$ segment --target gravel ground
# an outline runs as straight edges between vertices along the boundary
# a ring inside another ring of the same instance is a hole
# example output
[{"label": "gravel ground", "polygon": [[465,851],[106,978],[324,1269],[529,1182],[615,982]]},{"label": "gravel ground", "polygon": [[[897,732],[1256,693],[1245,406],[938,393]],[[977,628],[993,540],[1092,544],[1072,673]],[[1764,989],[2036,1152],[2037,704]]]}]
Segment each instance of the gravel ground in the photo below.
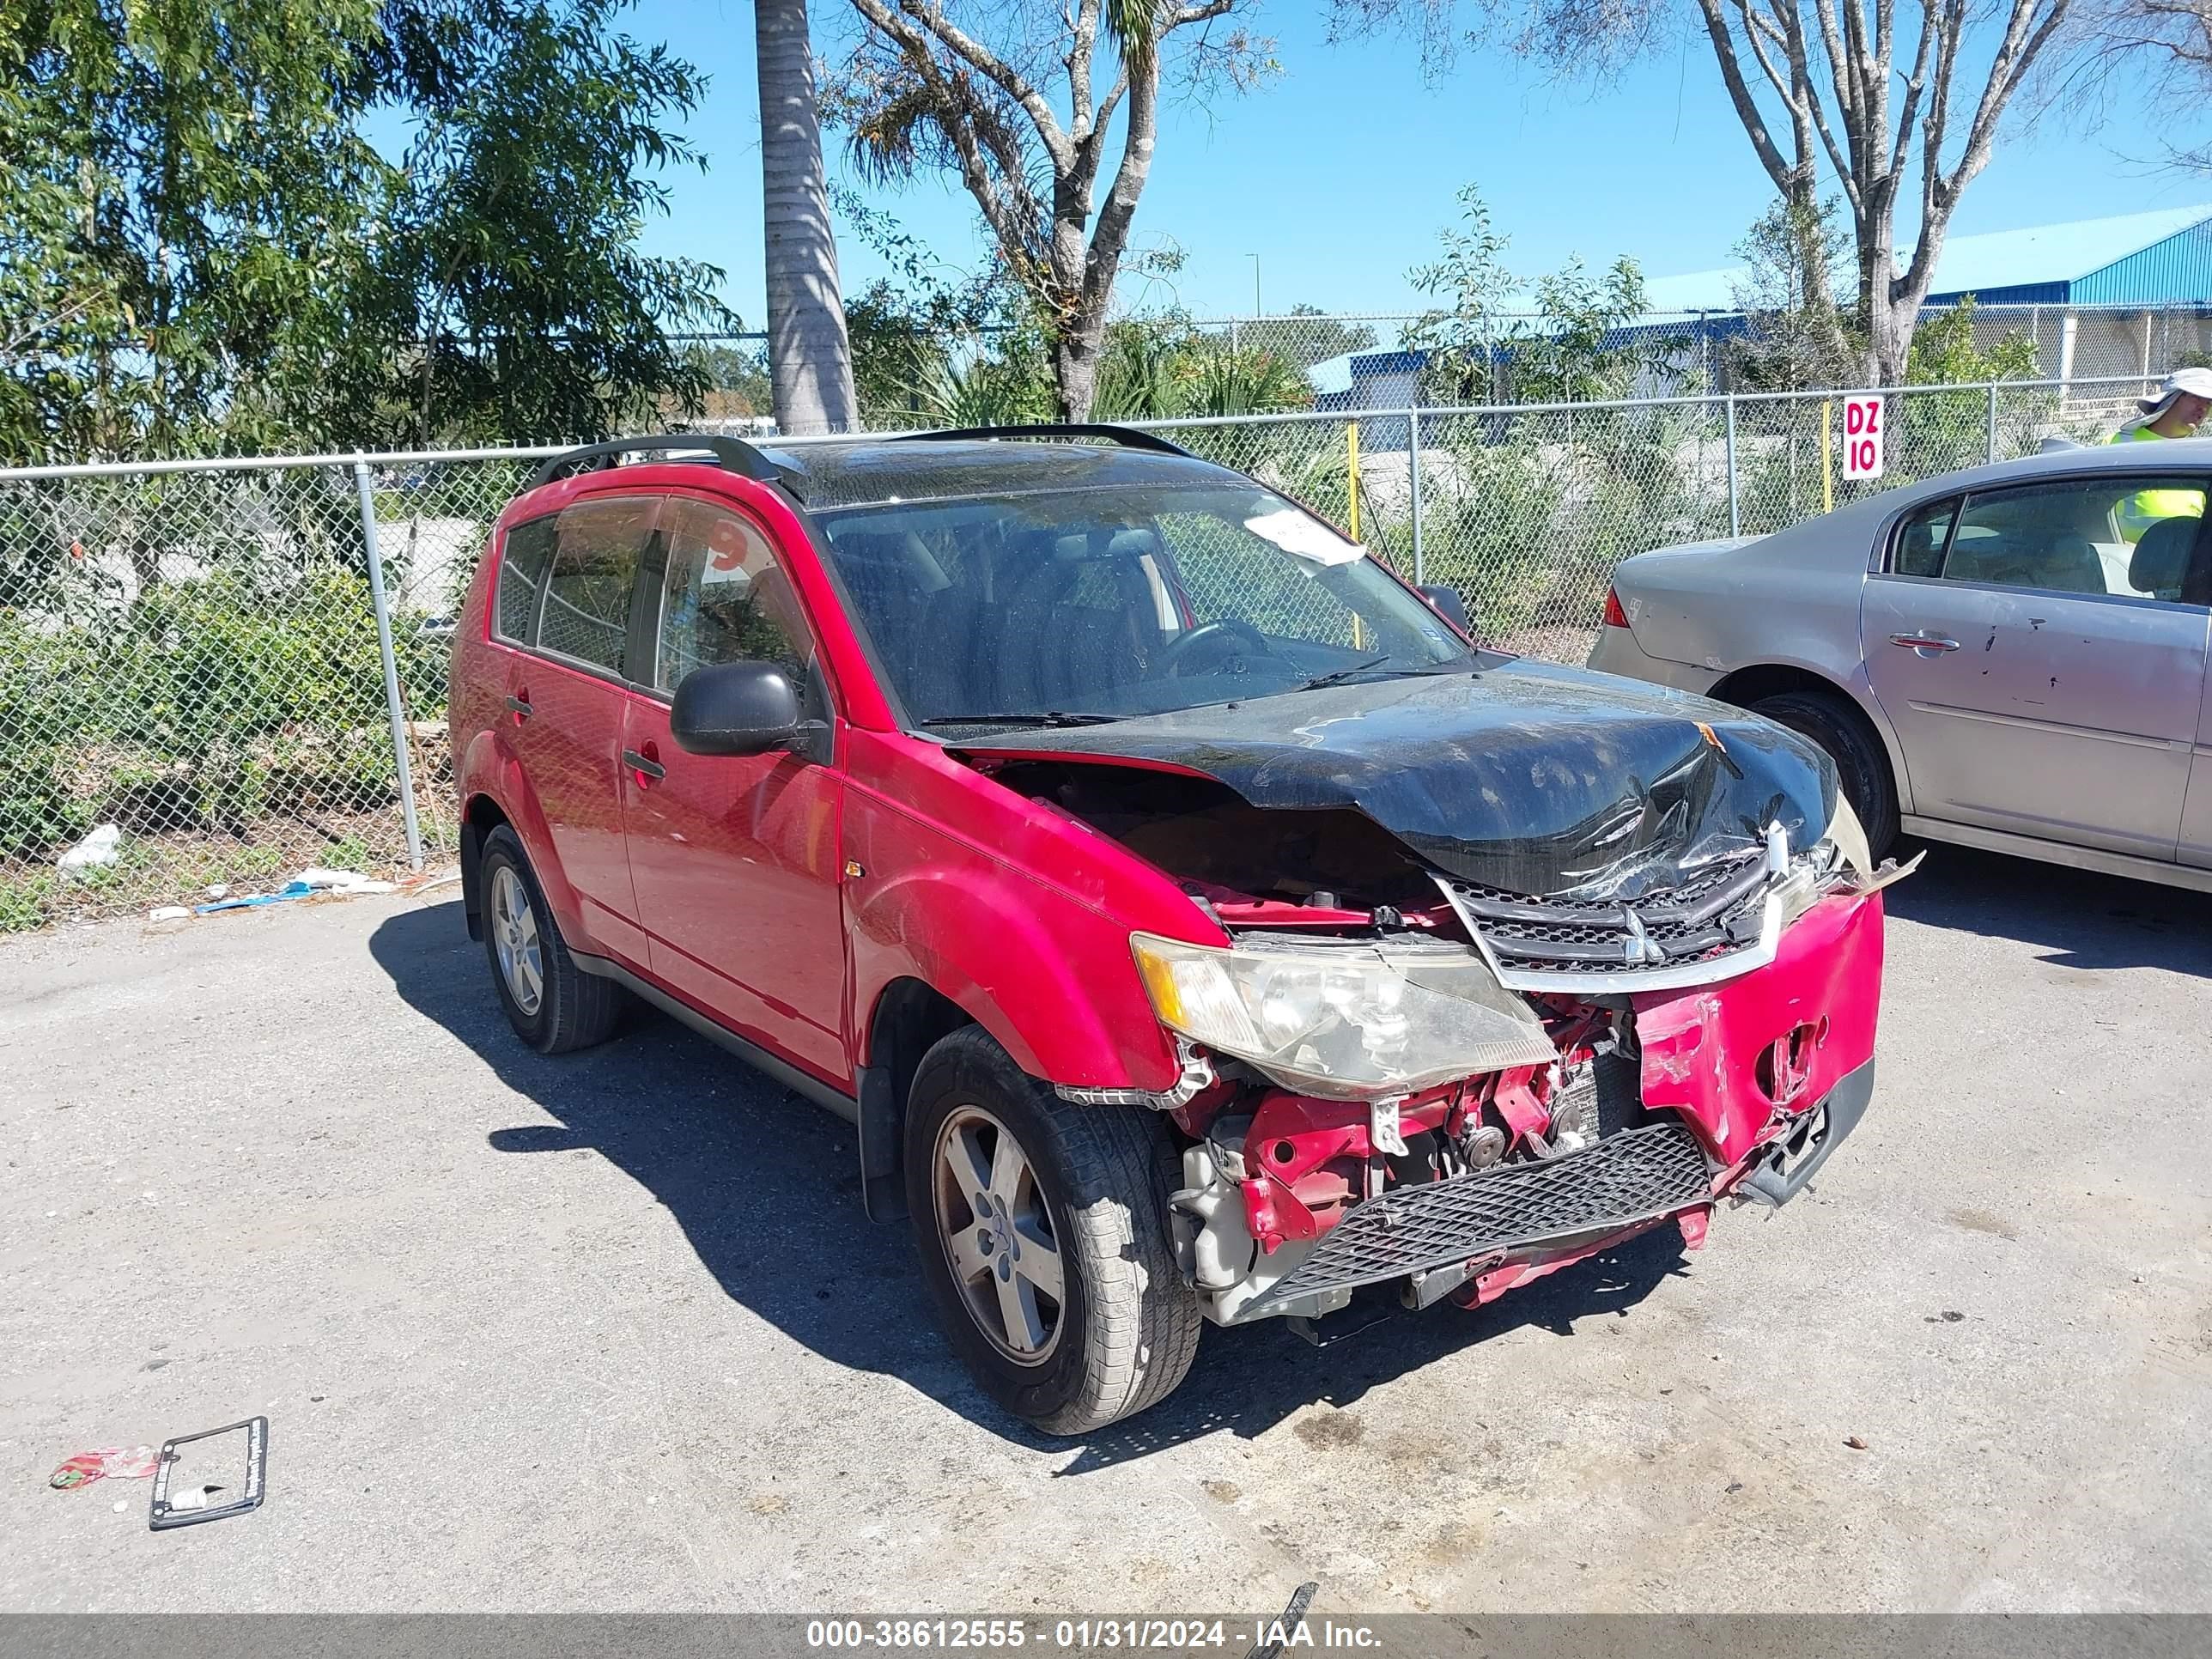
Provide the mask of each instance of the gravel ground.
[{"label": "gravel ground", "polygon": [[[601,1051],[545,1060],[511,1040],[450,896],[277,907],[160,928],[118,922],[0,942],[0,1609],[1130,1611],[1270,1607],[1317,1578],[1317,1610],[2212,1610],[2212,1143],[2204,1132],[2212,1064],[2212,900],[1941,848],[1896,890],[1875,1109],[1813,1192],[1778,1215],[1723,1214],[1699,1254],[1655,1237],[1470,1314],[1439,1309],[1315,1351],[1279,1324],[1208,1334],[1196,1371],[1163,1408],[1083,1443],[1048,1442],[1002,1417],[969,1385],[928,1322],[903,1233],[862,1219],[848,1131],[656,1015]],[[261,1411],[271,1419],[268,1503],[256,1515],[162,1535],[146,1530],[142,1480],[49,1491],[45,1477],[68,1454],[208,1427]]]}]

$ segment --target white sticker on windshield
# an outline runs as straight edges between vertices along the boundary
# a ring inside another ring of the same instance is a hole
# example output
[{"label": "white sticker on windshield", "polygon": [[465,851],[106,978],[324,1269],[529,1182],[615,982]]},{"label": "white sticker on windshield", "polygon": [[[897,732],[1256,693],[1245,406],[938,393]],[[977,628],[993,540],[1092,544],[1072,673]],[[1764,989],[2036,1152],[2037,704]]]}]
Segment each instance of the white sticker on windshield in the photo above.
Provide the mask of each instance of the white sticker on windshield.
[{"label": "white sticker on windshield", "polygon": [[1322,522],[1294,508],[1285,508],[1246,519],[1245,528],[1287,552],[1317,563],[1332,566],[1352,562],[1365,556],[1363,547],[1344,538]]}]

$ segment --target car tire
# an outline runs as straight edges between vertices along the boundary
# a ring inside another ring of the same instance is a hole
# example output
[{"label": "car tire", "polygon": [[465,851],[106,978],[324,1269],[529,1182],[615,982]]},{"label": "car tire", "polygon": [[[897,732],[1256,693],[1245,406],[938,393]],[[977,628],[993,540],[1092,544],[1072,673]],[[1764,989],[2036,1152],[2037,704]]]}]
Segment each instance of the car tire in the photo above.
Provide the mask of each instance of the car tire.
[{"label": "car tire", "polygon": [[1820,746],[1836,765],[1843,791],[1865,831],[1870,854],[1879,861],[1896,840],[1899,829],[1899,811],[1893,778],[1881,740],[1863,715],[1838,696],[1818,692],[1785,692],[1752,702],[1751,711],[1802,734]]},{"label": "car tire", "polygon": [[969,1026],[941,1039],[924,1057],[913,1084],[902,1137],[908,1201],[924,1280],[950,1340],[988,1395],[1015,1416],[1053,1435],[1084,1434],[1152,1407],[1176,1388],[1193,1364],[1203,1318],[1176,1264],[1165,1212],[1179,1164],[1161,1119],[1139,1109],[1073,1106],[1024,1073],[981,1027]]},{"label": "car tire", "polygon": [[516,1036],[538,1053],[552,1054],[593,1046],[613,1034],[624,1011],[629,994],[618,982],[583,971],[567,945],[520,842],[510,827],[494,828],[483,844],[479,867],[486,953],[496,993]]}]

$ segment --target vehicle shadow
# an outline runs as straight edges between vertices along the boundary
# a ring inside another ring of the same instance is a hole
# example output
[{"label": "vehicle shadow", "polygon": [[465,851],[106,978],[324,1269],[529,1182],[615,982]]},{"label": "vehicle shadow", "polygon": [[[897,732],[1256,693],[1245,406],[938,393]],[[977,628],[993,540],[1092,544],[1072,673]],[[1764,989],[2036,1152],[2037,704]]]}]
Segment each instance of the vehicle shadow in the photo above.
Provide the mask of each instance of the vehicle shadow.
[{"label": "vehicle shadow", "polygon": [[1929,843],[1922,869],[1884,894],[1887,913],[1901,920],[2049,947],[2040,959],[2054,965],[2087,970],[2148,967],[2212,978],[2212,895],[1960,847]]},{"label": "vehicle shadow", "polygon": [[[1315,1349],[1279,1321],[1207,1332],[1191,1378],[1162,1407],[1081,1441],[1041,1435],[1006,1413],[971,1383],[933,1324],[905,1226],[872,1224],[862,1213],[851,1130],[674,1021],[641,1007],[615,1042],[585,1053],[548,1058],[523,1048],[509,1030],[489,982],[482,947],[467,939],[458,902],[397,913],[375,929],[369,950],[404,1000],[471,1048],[507,1084],[556,1121],[492,1129],[489,1145],[516,1155],[593,1151],[627,1173],[667,1210],[723,1291],[810,1350],[839,1364],[898,1378],[993,1432],[1045,1455],[1074,1455],[1062,1475],[1106,1468],[1225,1429],[1249,1438],[1320,1401],[1346,1407],[1375,1383],[1443,1360],[1499,1332],[1531,1325],[1565,1335],[1595,1316],[1620,1316],[1686,1264],[1677,1230],[1666,1226],[1469,1313],[1449,1307],[1388,1319],[1353,1337]],[[1379,1295],[1336,1317],[1351,1327]]]}]

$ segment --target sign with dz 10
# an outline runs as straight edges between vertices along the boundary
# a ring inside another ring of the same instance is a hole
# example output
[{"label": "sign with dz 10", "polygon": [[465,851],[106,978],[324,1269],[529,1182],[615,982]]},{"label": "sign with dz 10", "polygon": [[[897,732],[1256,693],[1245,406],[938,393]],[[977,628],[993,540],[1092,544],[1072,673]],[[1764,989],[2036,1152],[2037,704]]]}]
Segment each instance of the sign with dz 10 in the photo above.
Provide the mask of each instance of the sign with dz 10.
[{"label": "sign with dz 10", "polygon": [[1884,468],[1884,400],[1879,394],[1848,397],[1844,399],[1844,475],[1846,479],[1871,479],[1881,477]]}]

